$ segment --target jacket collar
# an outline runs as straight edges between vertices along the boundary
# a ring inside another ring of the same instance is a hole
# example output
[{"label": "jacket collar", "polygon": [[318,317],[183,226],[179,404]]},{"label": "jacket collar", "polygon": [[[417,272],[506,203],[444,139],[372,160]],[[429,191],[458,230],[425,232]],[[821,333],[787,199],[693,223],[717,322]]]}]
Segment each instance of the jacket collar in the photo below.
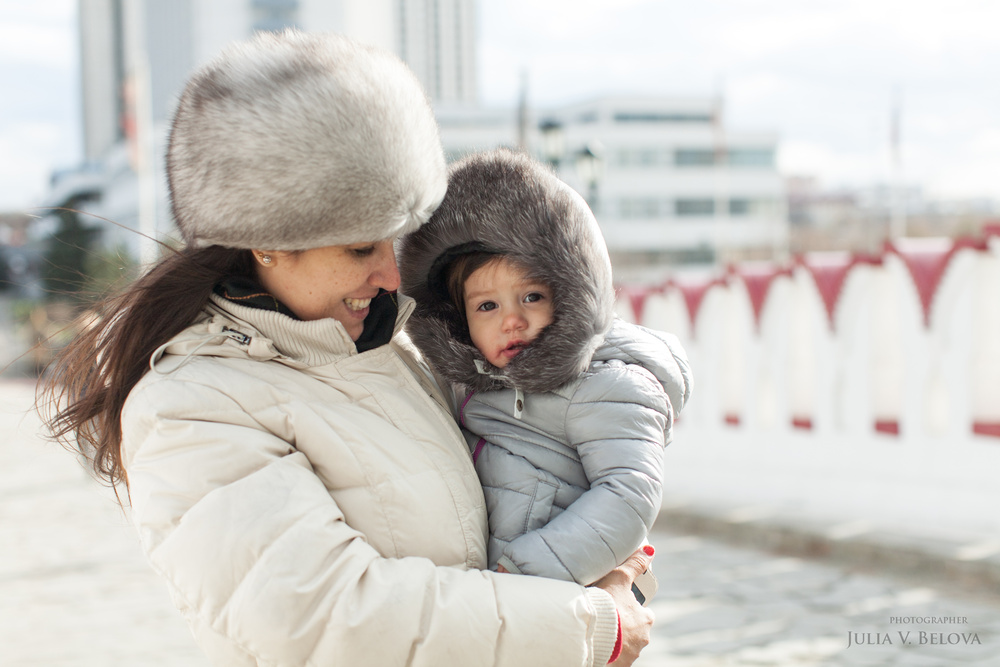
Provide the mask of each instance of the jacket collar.
[{"label": "jacket collar", "polygon": [[[157,351],[151,360],[152,367],[159,372],[171,372],[193,356],[210,356],[234,358],[247,357],[263,361],[273,359],[294,367],[312,367],[326,365],[359,353],[356,345],[340,322],[331,318],[309,321],[298,320],[276,311],[251,307],[232,302],[224,297],[213,293],[201,319],[183,331]],[[398,294],[398,312],[392,334],[398,334],[414,309],[414,300]],[[160,362],[164,353],[185,358],[179,364]]]}]

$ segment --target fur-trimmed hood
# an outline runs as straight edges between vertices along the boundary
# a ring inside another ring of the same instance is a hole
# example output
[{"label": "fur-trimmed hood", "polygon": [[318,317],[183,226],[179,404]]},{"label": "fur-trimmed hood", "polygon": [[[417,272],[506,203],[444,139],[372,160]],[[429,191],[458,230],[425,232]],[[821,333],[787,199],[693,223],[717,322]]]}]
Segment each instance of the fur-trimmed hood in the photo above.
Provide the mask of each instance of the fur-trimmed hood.
[{"label": "fur-trimmed hood", "polygon": [[[523,154],[504,149],[469,156],[451,167],[445,199],[426,225],[401,240],[399,250],[403,292],[417,300],[417,307],[405,330],[436,370],[447,380],[479,391],[513,387],[529,392],[550,391],[577,377],[586,367],[614,317],[614,295],[611,266],[606,246],[596,220],[582,197],[554,175],[549,168]],[[553,292],[554,320],[532,343],[503,369],[492,366],[472,343],[462,317],[441,285],[449,260],[471,250],[485,250],[505,254],[515,262],[531,268],[531,277],[550,286]]]},{"label": "fur-trimmed hood", "polygon": [[281,33],[259,33],[250,40],[234,44],[192,76],[182,96],[172,124],[167,159],[167,172],[174,218],[189,247],[213,245],[268,250],[296,250],[375,241],[414,231],[430,217],[446,190],[446,165],[436,122],[426,95],[414,75],[396,55],[335,35],[288,30]]}]

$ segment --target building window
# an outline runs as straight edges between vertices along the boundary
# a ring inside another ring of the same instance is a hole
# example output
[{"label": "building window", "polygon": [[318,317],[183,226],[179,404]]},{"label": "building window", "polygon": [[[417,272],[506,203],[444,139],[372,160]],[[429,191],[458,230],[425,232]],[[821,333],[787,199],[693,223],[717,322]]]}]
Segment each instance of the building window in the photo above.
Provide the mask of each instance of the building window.
[{"label": "building window", "polygon": [[709,148],[687,148],[685,149],[677,149],[674,154],[674,164],[679,167],[700,167],[711,166],[722,163],[732,167],[743,168],[773,168],[775,164],[775,151],[771,148],[735,148],[717,151]]},{"label": "building window", "polygon": [[716,151],[709,149],[677,149],[674,153],[674,164],[679,167],[692,167],[713,166],[716,162]]},{"label": "building window", "polygon": [[617,161],[619,166],[624,167],[633,167],[648,168],[669,165],[671,157],[669,151],[663,149],[653,148],[622,148],[617,153]]},{"label": "building window", "polygon": [[653,149],[641,149],[636,152],[637,164],[641,166],[654,166],[660,164],[660,151]]},{"label": "building window", "polygon": [[256,32],[280,32],[288,28],[298,28],[297,22],[292,17],[281,17],[273,15],[269,15],[254,22],[253,29]]},{"label": "building window", "polygon": [[775,166],[775,154],[773,149],[769,148],[735,148],[727,151],[727,163],[732,166],[737,167],[757,167],[770,168]]},{"label": "building window", "polygon": [[641,197],[635,198],[624,198],[619,201],[619,213],[622,218],[627,219],[645,219],[661,217],[664,208],[662,204],[661,200],[655,198]]},{"label": "building window", "polygon": [[254,9],[273,10],[279,10],[292,11],[297,10],[299,4],[298,0],[252,0],[252,5]]},{"label": "building window", "polygon": [[769,199],[732,198],[729,202],[728,207],[729,214],[735,217],[758,216],[768,216],[776,214],[776,209],[775,200]]},{"label": "building window", "polygon": [[745,216],[750,215],[753,207],[753,202],[749,199],[730,199],[728,205],[728,211],[730,216]]},{"label": "building window", "polygon": [[715,200],[708,198],[683,198],[675,200],[675,214],[679,217],[710,216],[715,214]]},{"label": "building window", "polygon": [[278,32],[287,28],[298,27],[296,19],[299,4],[298,0],[252,0],[251,5],[254,11],[256,19],[253,26],[254,31],[273,32]]},{"label": "building window", "polygon": [[712,122],[712,116],[709,114],[691,113],[668,113],[646,112],[618,112],[614,114],[614,121],[617,123],[708,123]]}]

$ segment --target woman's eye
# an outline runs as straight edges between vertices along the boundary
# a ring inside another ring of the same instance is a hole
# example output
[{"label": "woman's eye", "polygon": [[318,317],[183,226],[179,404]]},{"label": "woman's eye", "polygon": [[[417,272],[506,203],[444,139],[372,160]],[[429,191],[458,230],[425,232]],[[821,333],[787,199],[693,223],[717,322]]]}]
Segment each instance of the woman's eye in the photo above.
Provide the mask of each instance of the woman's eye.
[{"label": "woman's eye", "polygon": [[497,305],[492,301],[481,303],[476,310],[486,312],[496,309]]},{"label": "woman's eye", "polygon": [[353,248],[348,249],[354,256],[359,257],[367,257],[372,255],[375,250],[375,246],[365,246],[367,247]]}]

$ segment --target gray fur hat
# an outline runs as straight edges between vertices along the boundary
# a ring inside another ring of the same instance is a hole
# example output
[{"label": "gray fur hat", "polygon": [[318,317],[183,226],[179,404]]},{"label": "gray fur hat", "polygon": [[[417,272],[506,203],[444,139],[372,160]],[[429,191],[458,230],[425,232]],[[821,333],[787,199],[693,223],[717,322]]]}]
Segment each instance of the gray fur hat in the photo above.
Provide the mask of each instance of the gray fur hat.
[{"label": "gray fur hat", "polygon": [[[513,386],[528,392],[549,391],[577,377],[588,365],[594,351],[614,319],[614,295],[611,266],[605,243],[593,214],[581,196],[556,177],[549,168],[523,154],[503,149],[471,156],[451,166],[447,194],[427,225],[400,240],[399,251],[402,291],[416,300],[417,308],[406,324],[407,333],[444,379],[479,391]],[[530,270],[531,277],[547,284],[553,291],[554,320],[529,346],[502,370],[489,364],[471,342],[464,319],[449,298],[443,281],[451,260],[462,253],[478,250],[500,253]],[[476,361],[488,372],[477,370]]]},{"label": "gray fur hat", "polygon": [[192,76],[182,96],[172,124],[167,159],[167,173],[175,221],[190,248],[212,245],[273,250],[298,250],[379,240],[415,230],[425,222],[444,196],[447,172],[437,126],[426,95],[414,75],[395,55],[331,34],[312,34],[291,30],[280,33],[260,33],[250,40],[233,45]]}]

